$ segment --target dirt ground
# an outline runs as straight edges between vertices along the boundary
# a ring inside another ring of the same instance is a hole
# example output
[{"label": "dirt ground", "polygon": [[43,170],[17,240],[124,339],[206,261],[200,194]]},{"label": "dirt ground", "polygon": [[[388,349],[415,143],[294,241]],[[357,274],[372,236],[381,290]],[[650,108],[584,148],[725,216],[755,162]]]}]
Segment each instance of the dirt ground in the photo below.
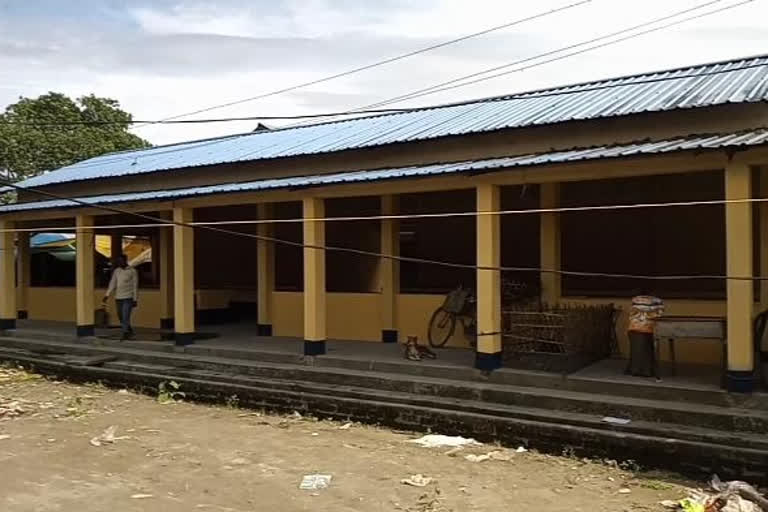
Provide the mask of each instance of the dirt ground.
[{"label": "dirt ground", "polygon": [[[7,512],[70,511],[86,512],[173,511],[229,512],[262,511],[397,511],[420,512],[525,510],[578,512],[664,510],[658,501],[685,497],[684,482],[671,475],[646,473],[612,463],[553,456],[483,445],[451,452],[449,448],[423,448],[406,441],[421,436],[382,428],[318,420],[297,415],[277,416],[237,408],[236,397],[218,407],[169,400],[170,386],[161,396],[153,397],[91,385],[76,385],[55,381],[7,367],[0,370],[0,510]],[[332,474],[331,487],[315,491],[298,489],[303,474]],[[418,473],[434,480],[422,488],[400,482]],[[481,455],[497,450],[492,459],[474,463],[464,457],[469,454]]]}]

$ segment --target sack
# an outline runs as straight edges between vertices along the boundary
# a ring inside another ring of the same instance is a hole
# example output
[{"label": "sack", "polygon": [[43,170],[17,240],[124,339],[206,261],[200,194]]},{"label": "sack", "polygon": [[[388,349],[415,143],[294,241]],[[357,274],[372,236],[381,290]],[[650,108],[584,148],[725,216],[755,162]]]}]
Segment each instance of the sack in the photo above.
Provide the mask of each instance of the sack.
[{"label": "sack", "polygon": [[109,315],[105,307],[101,308],[96,309],[95,314],[95,326],[102,328],[109,328]]}]

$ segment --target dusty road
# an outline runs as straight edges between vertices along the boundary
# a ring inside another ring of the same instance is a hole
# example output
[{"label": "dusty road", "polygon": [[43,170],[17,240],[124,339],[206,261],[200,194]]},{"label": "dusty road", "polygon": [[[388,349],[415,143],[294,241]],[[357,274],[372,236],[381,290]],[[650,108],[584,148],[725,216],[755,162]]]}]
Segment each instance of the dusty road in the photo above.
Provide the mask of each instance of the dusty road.
[{"label": "dusty road", "polygon": [[[448,455],[449,448],[425,448],[406,442],[420,435],[302,417],[269,415],[238,409],[235,397],[227,405],[216,407],[180,402],[161,403],[159,399],[94,385],[82,386],[46,380],[14,369],[0,368],[0,510],[7,512],[76,511],[80,512],[175,511],[227,512],[266,511],[411,511],[415,512],[524,510],[577,512],[662,510],[659,500],[678,499],[686,494],[674,477],[622,470],[609,464],[502,449],[488,445],[466,448]],[[332,474],[330,488],[315,491],[299,490],[303,474]],[[413,487],[400,482],[418,473],[434,480],[424,487]],[[497,458],[476,463],[465,459],[468,454],[482,455],[495,450]]]}]

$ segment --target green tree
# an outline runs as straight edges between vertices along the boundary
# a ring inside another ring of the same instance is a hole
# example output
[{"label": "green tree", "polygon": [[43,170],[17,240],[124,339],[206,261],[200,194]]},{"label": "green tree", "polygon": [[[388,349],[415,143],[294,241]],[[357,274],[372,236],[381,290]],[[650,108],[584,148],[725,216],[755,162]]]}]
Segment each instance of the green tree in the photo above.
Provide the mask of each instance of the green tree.
[{"label": "green tree", "polygon": [[[133,116],[121,109],[117,100],[89,95],[74,100],[62,94],[51,92],[35,99],[21,97],[18,102],[8,106],[0,116],[0,172],[5,180],[18,181],[86,159],[116,151],[149,147],[150,143],[128,131]],[[97,121],[110,124],[69,124],[49,125],[53,123],[85,123]]]}]

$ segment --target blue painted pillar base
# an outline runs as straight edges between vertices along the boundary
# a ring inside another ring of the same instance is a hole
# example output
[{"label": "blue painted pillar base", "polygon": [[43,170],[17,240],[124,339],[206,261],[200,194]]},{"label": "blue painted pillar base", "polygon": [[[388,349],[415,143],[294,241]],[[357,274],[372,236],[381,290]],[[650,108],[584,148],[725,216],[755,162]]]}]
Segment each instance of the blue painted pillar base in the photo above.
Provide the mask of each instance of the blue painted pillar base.
[{"label": "blue painted pillar base", "polygon": [[501,352],[489,354],[487,353],[476,352],[475,368],[484,371],[492,371],[498,369],[502,367],[502,354]]},{"label": "blue painted pillar base", "polygon": [[398,343],[398,331],[394,330],[384,329],[382,332],[382,342],[387,343]]},{"label": "blue painted pillar base", "polygon": [[187,346],[193,344],[195,339],[195,333],[174,333],[174,341],[176,346]]},{"label": "blue painted pillar base", "polygon": [[15,329],[16,327],[16,319],[0,319],[0,330],[6,330]]},{"label": "blue painted pillar base", "polygon": [[726,387],[727,391],[737,393],[751,393],[754,389],[755,380],[753,371],[740,371],[728,370],[726,377]]},{"label": "blue painted pillar base", "polygon": [[304,356],[311,356],[324,355],[326,352],[326,341],[316,341],[304,340]]},{"label": "blue painted pillar base", "polygon": [[77,337],[93,337],[95,334],[95,325],[78,325],[76,328]]}]

